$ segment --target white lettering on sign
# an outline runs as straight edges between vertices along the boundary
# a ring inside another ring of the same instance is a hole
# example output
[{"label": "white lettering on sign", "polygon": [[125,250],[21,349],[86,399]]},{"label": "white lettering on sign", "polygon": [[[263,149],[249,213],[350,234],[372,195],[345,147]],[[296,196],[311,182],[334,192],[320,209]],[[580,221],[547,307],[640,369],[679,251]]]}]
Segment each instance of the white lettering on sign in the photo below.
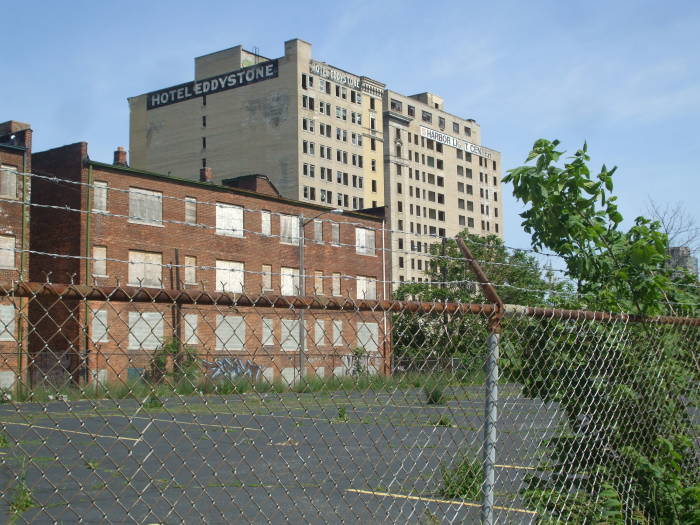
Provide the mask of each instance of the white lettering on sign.
[{"label": "white lettering on sign", "polygon": [[343,84],[356,89],[360,89],[360,79],[352,75],[327,66],[317,62],[311,62],[310,67],[310,72],[333,81],[339,84]]},{"label": "white lettering on sign", "polygon": [[487,148],[457,138],[442,132],[421,126],[420,127],[421,136],[433,140],[440,143],[454,147],[487,159],[493,159],[493,152]]}]

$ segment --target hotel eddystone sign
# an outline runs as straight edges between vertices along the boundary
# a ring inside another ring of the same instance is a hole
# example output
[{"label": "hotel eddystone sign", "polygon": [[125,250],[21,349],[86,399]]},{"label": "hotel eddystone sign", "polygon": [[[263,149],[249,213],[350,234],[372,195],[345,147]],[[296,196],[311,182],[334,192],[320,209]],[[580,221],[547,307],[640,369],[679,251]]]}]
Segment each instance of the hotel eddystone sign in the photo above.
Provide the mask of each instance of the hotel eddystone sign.
[{"label": "hotel eddystone sign", "polygon": [[476,155],[488,159],[493,159],[493,152],[487,148],[457,138],[442,132],[438,131],[422,126],[420,128],[421,136],[435,141]]},{"label": "hotel eddystone sign", "polygon": [[189,82],[152,92],[147,94],[147,110],[153,109],[207,95],[240,87],[278,77],[279,71],[278,60],[272,60],[258,64],[207,78],[202,80]]}]

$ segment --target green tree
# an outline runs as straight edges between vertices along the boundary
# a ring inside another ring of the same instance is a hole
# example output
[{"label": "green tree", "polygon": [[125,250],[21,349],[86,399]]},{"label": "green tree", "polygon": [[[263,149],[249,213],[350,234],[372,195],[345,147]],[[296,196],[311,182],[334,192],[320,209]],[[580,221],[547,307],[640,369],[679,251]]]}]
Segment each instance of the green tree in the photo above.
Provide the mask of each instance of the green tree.
[{"label": "green tree", "polygon": [[[393,328],[394,351],[399,364],[407,368],[443,367],[446,361],[455,358],[461,359],[466,370],[471,371],[484,365],[484,319],[474,316],[452,316],[445,314],[426,315],[418,317],[409,313],[395,315]],[[558,293],[570,291],[570,284],[563,280],[556,279],[553,272],[543,270],[536,258],[522,251],[510,252],[496,235],[480,236],[469,233],[465,230],[458,235],[469,245],[474,257],[484,269],[505,303],[538,306],[550,305],[559,298]],[[455,240],[450,239],[441,244],[433,244],[430,248],[431,259],[426,272],[427,280],[439,283],[413,282],[403,284],[395,291],[395,297],[400,300],[412,299],[421,301],[438,302],[484,303],[485,299],[479,286],[475,285],[475,277]]]},{"label": "green tree", "polygon": [[[597,323],[520,319],[509,328],[518,334],[509,341],[509,331],[504,332],[507,373],[522,383],[527,396],[558,403],[566,417],[558,434],[544,441],[542,469],[530,477],[523,497],[540,512],[543,523],[684,523],[696,504],[700,474],[687,405],[698,401],[697,335],[671,326],[649,324]],[[675,278],[666,265],[668,241],[658,224],[639,216],[627,232],[619,228],[623,221],[612,192],[614,170],[603,167],[597,175],[591,175],[586,145],[559,167],[562,151],[557,151],[558,141],[538,140],[526,160],[535,163],[512,169],[503,181],[513,183],[514,195],[526,205],[522,225],[532,236],[532,248],[550,250],[562,257],[580,296],[570,305],[597,310],[622,311],[643,315],[666,313],[696,314],[694,305],[679,309],[678,302],[697,302],[697,280],[687,275]]]}]

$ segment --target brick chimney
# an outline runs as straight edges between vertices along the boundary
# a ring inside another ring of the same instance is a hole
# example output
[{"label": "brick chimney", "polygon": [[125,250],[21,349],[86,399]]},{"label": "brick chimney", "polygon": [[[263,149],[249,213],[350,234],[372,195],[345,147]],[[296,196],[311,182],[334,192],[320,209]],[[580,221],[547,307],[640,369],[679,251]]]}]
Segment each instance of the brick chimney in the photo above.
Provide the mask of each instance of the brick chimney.
[{"label": "brick chimney", "polygon": [[120,145],[114,153],[114,160],[113,164],[121,166],[128,166],[127,157],[127,151],[122,147]]},{"label": "brick chimney", "polygon": [[208,167],[204,167],[200,169],[200,182],[208,182],[208,183],[212,182],[212,168]]}]

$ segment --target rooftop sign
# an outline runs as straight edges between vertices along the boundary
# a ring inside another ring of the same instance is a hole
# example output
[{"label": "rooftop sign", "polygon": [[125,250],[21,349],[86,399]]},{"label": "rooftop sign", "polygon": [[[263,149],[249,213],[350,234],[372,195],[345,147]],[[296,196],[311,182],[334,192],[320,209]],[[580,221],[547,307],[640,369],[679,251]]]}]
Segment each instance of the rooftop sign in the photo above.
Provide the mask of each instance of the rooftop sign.
[{"label": "rooftop sign", "polygon": [[452,147],[468,152],[487,159],[493,159],[493,152],[487,148],[452,136],[445,133],[422,126],[420,126],[420,130],[421,136]]},{"label": "rooftop sign", "polygon": [[311,73],[333,81],[339,84],[343,84],[355,89],[360,89],[360,79],[350,74],[317,62],[313,61],[310,64],[310,71]]},{"label": "rooftop sign", "polygon": [[152,92],[147,94],[147,110],[155,109],[164,106],[219,92],[236,88],[278,77],[279,72],[277,59],[258,64],[207,78],[202,80],[189,82]]}]

